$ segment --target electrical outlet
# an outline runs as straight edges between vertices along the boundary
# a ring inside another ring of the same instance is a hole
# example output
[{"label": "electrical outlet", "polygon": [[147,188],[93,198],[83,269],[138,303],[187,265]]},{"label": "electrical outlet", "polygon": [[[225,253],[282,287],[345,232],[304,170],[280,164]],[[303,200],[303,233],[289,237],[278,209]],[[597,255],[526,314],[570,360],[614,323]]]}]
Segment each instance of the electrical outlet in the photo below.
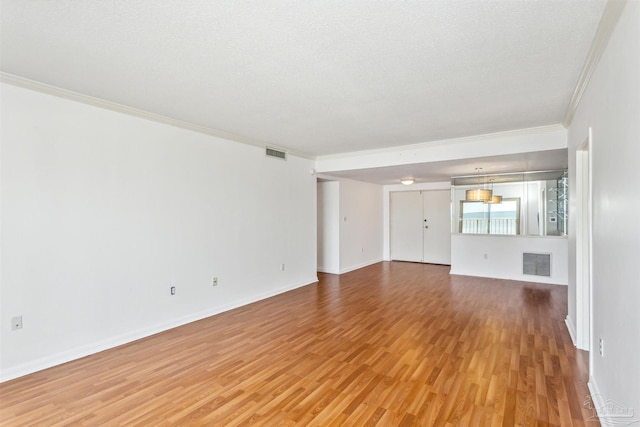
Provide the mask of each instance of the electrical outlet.
[{"label": "electrical outlet", "polygon": [[218,279],[217,277],[213,277],[212,282],[212,286],[217,286],[218,284]]},{"label": "electrical outlet", "polygon": [[176,293],[176,288],[175,286],[171,286],[170,290],[170,294],[173,295],[177,294]]},{"label": "electrical outlet", "polygon": [[484,255],[484,259],[487,260],[488,259],[488,255],[486,252]]},{"label": "electrical outlet", "polygon": [[604,341],[602,337],[600,337],[599,340],[599,354],[602,356],[600,357],[604,357]]},{"label": "electrical outlet", "polygon": [[281,264],[280,267],[280,271],[285,271],[285,264]]},{"label": "electrical outlet", "polygon": [[22,320],[22,316],[20,315],[21,316],[16,316],[11,319],[11,330],[15,330],[22,329],[23,325]]}]

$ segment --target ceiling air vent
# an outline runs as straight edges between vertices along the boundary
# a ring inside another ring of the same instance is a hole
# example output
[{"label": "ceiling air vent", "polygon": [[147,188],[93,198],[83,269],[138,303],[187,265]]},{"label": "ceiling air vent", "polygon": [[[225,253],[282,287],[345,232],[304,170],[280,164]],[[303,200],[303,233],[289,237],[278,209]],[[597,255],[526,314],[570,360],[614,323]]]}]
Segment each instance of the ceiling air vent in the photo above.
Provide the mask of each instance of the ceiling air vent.
[{"label": "ceiling air vent", "polygon": [[538,276],[551,277],[550,270],[550,262],[551,254],[547,253],[543,254],[535,253],[523,253],[523,274],[528,275],[534,275]]},{"label": "ceiling air vent", "polygon": [[286,160],[286,152],[284,151],[279,150],[267,147],[266,148],[266,156],[272,157],[284,160]]}]

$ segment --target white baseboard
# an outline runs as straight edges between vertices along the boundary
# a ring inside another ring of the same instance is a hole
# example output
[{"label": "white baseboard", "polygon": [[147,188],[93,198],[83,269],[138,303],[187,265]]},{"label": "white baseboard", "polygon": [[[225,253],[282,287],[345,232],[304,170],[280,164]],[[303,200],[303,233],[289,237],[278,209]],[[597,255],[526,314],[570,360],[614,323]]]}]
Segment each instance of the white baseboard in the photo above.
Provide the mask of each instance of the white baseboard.
[{"label": "white baseboard", "polygon": [[333,270],[325,269],[317,266],[317,271],[323,273],[334,274],[338,274],[338,275],[346,273],[378,263],[383,261],[383,258],[368,261],[355,265],[341,269],[337,270]]},{"label": "white baseboard", "polygon": [[565,323],[567,327],[569,333],[573,344],[576,348],[577,347],[576,332],[575,325],[574,327],[573,322],[571,318],[567,315],[565,319]]},{"label": "white baseboard", "polygon": [[453,268],[453,265],[449,274],[452,275],[489,278],[495,279],[516,281],[523,282],[527,282],[545,284],[560,286],[567,286],[567,283],[559,283],[547,278],[547,279],[536,276],[523,275],[519,276],[494,275],[475,272],[463,271],[462,272]]},{"label": "white baseboard", "polygon": [[377,259],[368,261],[355,265],[341,269],[339,274],[343,274],[346,273],[378,263],[383,261],[381,257]]},{"label": "white baseboard", "polygon": [[[589,388],[589,393],[591,393],[591,403],[592,407],[591,409],[599,418],[601,410],[598,408],[602,408],[605,403],[604,399],[600,393],[600,389],[599,389],[594,377],[590,376],[587,385]],[[607,426],[604,422],[600,421],[600,426],[607,427]],[[569,317],[567,315],[567,320]]]},{"label": "white baseboard", "polygon": [[584,404],[589,404],[594,414],[593,418],[597,417],[602,427],[611,427],[633,425],[640,423],[640,417],[634,414],[633,408],[626,408],[622,405],[607,398],[602,394],[598,385],[594,377],[590,375],[588,383],[588,387],[591,395],[589,400]]},{"label": "white baseboard", "polygon": [[0,372],[0,383],[75,360],[122,345],[171,329],[243,306],[317,282],[317,276],[308,281],[271,290],[232,303],[193,313],[158,324],[151,327],[141,329],[107,339],[74,348],[15,366]]},{"label": "white baseboard", "polygon": [[335,270],[326,269],[324,268],[318,267],[317,270],[318,272],[330,274],[340,274],[340,272]]},{"label": "white baseboard", "polygon": [[602,413],[603,408],[606,408],[606,401],[601,393],[593,376],[590,376],[587,384],[590,392],[591,397],[591,401],[593,406],[592,410],[596,413],[602,427],[609,427],[612,425],[607,423],[608,420],[601,418],[603,414]]}]

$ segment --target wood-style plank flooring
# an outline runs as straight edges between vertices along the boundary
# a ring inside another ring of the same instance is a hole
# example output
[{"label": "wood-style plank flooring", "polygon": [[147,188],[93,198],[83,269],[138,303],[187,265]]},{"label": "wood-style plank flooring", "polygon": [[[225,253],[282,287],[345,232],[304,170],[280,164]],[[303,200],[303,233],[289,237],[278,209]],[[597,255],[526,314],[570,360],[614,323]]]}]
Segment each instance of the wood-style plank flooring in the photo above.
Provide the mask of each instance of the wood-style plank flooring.
[{"label": "wood-style plank flooring", "polygon": [[358,426],[547,426],[599,426],[583,403],[588,396],[586,353],[575,350],[564,324],[567,302],[567,287],[449,275],[447,266],[384,262],[340,276],[321,274],[320,282],[275,297],[0,385],[0,424],[14,426],[86,425],[91,426],[139,425],[144,426],[181,425],[233,426],[241,425]]}]

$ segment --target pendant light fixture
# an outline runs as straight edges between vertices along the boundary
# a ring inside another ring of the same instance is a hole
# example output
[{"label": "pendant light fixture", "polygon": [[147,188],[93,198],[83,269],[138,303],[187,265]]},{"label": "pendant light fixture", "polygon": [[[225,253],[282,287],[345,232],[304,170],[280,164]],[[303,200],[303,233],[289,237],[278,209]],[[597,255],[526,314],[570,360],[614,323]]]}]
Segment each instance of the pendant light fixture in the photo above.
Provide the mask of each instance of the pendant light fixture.
[{"label": "pendant light fixture", "polygon": [[489,204],[498,204],[502,203],[502,196],[498,195],[493,195],[490,200],[484,202],[484,203]]},{"label": "pendant light fixture", "polygon": [[484,203],[489,204],[500,204],[502,201],[502,196],[498,195],[493,195],[493,183],[495,180],[495,178],[493,178],[489,180],[491,184],[490,183],[490,187],[492,194],[492,195],[490,199],[484,202]]},{"label": "pendant light fixture", "polygon": [[478,187],[474,189],[466,190],[465,197],[466,201],[479,201],[486,202],[492,199],[492,190],[484,188],[484,186],[481,186],[480,179],[480,173],[483,168],[475,168],[476,172],[478,176]]}]

